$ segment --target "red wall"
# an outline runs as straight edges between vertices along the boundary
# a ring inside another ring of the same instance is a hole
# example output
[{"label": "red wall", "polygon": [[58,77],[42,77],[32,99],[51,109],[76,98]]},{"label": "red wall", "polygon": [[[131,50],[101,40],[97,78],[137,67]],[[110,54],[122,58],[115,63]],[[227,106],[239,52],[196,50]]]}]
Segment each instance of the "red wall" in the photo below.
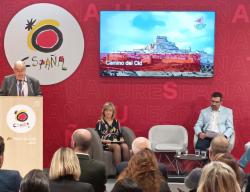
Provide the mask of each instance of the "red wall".
[{"label": "red wall", "polygon": [[[2,0],[0,6],[0,80],[5,75],[12,73],[4,53],[3,43],[4,35],[8,23],[17,12],[30,4],[43,2],[52,3],[63,7],[70,12],[79,22],[83,31],[85,42],[84,56],[79,67],[71,77],[60,83],[48,86],[42,86],[44,98],[44,166],[48,168],[53,152],[62,145],[68,145],[72,130],[81,127],[94,127],[96,122],[100,115],[101,107],[105,101],[113,101],[118,109],[118,118],[122,124],[132,128],[138,136],[146,136],[150,127],[156,124],[179,124],[185,126],[189,133],[189,148],[193,151],[193,127],[198,117],[200,109],[209,105],[210,94],[214,91],[221,91],[224,95],[224,105],[233,109],[236,135],[236,143],[233,153],[237,158],[242,154],[244,143],[250,140],[249,126],[250,122],[250,78],[248,74],[250,70],[250,3],[246,0],[184,0],[140,0],[136,1],[128,0],[111,0],[107,1],[89,0],[21,0]],[[100,10],[116,10],[114,9],[147,10],[216,10],[215,65],[215,77],[206,79],[138,78],[99,78],[99,23],[98,14]]]}]

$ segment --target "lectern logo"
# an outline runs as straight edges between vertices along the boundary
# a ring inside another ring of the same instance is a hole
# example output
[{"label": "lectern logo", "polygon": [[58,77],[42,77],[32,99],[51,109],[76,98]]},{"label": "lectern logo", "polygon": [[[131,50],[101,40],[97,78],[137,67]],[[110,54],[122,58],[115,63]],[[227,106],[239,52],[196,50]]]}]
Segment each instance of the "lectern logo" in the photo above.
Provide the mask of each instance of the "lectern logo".
[{"label": "lectern logo", "polygon": [[7,123],[10,129],[15,132],[18,133],[24,133],[29,131],[34,127],[36,119],[35,113],[34,112],[29,106],[25,105],[18,105],[14,106],[8,111],[7,116]]}]

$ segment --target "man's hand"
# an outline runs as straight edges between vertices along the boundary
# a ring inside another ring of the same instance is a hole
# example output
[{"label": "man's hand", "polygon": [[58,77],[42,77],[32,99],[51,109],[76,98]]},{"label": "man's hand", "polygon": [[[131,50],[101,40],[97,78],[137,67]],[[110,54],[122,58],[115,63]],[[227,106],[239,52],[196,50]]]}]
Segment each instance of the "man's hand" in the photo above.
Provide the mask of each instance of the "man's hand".
[{"label": "man's hand", "polygon": [[201,139],[205,139],[206,138],[206,134],[202,132],[201,131],[198,135],[199,138]]}]

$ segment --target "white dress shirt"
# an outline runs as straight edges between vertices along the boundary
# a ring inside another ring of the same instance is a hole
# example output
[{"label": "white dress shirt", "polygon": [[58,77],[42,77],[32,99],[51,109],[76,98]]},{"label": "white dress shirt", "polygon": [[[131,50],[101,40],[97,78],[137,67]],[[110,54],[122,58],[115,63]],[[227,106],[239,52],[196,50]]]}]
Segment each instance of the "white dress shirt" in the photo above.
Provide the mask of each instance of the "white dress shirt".
[{"label": "white dress shirt", "polygon": [[214,132],[218,133],[220,132],[218,126],[218,120],[219,114],[219,110],[215,111],[212,111],[211,114],[209,125],[208,130]]}]

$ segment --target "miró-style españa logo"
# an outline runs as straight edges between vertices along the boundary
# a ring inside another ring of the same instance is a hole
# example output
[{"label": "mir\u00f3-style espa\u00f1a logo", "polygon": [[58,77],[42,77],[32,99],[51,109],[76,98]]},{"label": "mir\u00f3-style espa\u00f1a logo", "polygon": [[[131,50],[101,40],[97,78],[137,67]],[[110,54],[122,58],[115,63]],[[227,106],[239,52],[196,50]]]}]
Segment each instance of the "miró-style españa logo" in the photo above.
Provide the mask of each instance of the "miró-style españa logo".
[{"label": "mir\u00f3-style espa\u00f1a logo", "polygon": [[26,70],[28,74],[38,79],[42,85],[48,85],[60,82],[66,79],[72,75],[81,62],[84,50],[84,40],[82,31],[80,26],[76,19],[65,9],[56,5],[47,3],[37,3],[24,8],[15,15],[10,22],[7,28],[4,39],[4,47],[6,56],[10,65],[13,66],[14,62],[18,60],[21,60],[25,62],[27,68]]}]

